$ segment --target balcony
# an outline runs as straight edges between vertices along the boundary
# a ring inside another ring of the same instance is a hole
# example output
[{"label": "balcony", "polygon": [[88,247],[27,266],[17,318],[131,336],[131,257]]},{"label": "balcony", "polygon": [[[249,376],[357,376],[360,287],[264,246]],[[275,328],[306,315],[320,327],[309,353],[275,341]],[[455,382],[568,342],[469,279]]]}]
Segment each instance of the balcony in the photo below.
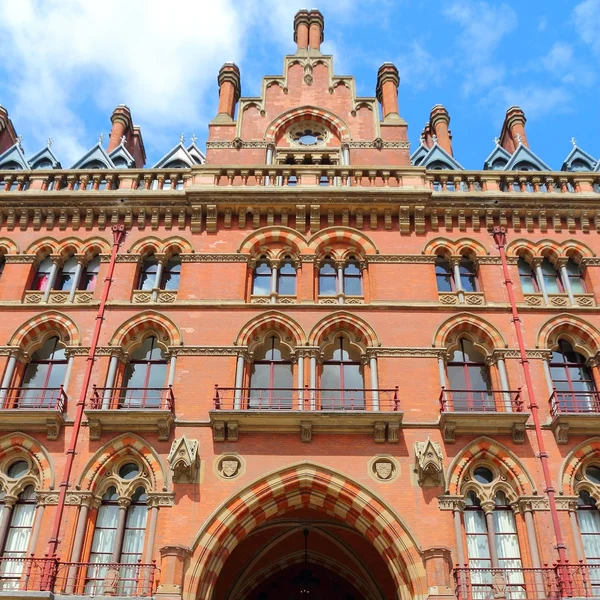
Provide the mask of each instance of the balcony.
[{"label": "balcony", "polygon": [[591,565],[580,564],[572,565],[537,568],[454,568],[457,600],[485,600],[495,598],[510,600],[560,600],[564,598],[597,598],[600,594],[600,568]]},{"label": "balcony", "polygon": [[1,557],[0,562],[0,593],[8,597],[21,596],[44,598],[59,595],[140,597],[150,597],[155,593],[159,578],[159,570],[154,563],[150,564],[136,563],[132,564],[118,563],[79,563],[63,562],[55,558],[11,558]]},{"label": "balcony", "polygon": [[385,389],[365,389],[275,388],[223,388],[215,385],[214,409],[209,413],[215,441],[237,441],[239,432],[264,432],[287,433],[300,431],[302,442],[310,442],[313,433],[370,433],[378,443],[399,441],[399,431],[403,416],[400,407],[397,387]]},{"label": "balcony", "polygon": [[559,391],[555,389],[549,399],[552,420],[551,425],[558,444],[566,444],[570,433],[576,435],[596,434],[600,425],[600,394],[596,391]]},{"label": "balcony", "polygon": [[494,435],[511,434],[515,443],[524,443],[525,425],[529,417],[529,412],[523,412],[523,403],[521,397],[521,390],[514,391],[498,390],[459,390],[442,388],[439,398],[441,410],[439,422],[445,441],[451,443],[455,441],[456,434],[469,434],[484,433]]},{"label": "balcony", "polygon": [[32,388],[16,387],[0,388],[0,430],[5,431],[23,430],[28,431],[46,431],[48,440],[57,440],[63,423],[67,398],[62,385],[57,388]]},{"label": "balcony", "polygon": [[174,421],[174,408],[175,398],[171,386],[164,388],[131,388],[125,387],[103,388],[93,386],[92,396],[85,411],[88,421],[90,439],[99,439],[103,429],[113,431],[157,431],[158,439],[164,441],[169,439],[170,431]]}]

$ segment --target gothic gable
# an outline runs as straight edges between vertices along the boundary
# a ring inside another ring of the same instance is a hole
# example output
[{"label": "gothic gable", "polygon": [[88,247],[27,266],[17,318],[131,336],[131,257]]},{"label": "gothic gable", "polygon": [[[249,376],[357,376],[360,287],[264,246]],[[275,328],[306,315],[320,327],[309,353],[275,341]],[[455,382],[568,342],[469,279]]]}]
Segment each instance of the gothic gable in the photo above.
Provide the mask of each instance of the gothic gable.
[{"label": "gothic gable", "polygon": [[511,157],[510,153],[497,143],[494,149],[487,158],[484,163],[484,170],[504,170]]},{"label": "gothic gable", "polygon": [[184,146],[181,140],[176,146],[165,155],[155,164],[153,168],[188,168],[194,166],[197,162]]},{"label": "gothic gable", "polygon": [[528,148],[522,144],[520,144],[506,165],[505,170],[510,171],[516,170],[531,171],[551,171],[550,167],[538,157]]},{"label": "gothic gable", "polygon": [[95,146],[91,148],[88,152],[71,167],[73,169],[114,169],[115,166],[99,141]]},{"label": "gothic gable", "polygon": [[0,157],[0,169],[9,170],[28,170],[29,166],[26,160],[22,150],[18,143],[16,143],[6,150]]},{"label": "gothic gable", "polygon": [[60,169],[62,168],[61,164],[48,145],[28,160],[31,169]]},{"label": "gothic gable", "polygon": [[598,162],[589,154],[577,146],[574,146],[569,154],[565,159],[561,168],[564,171],[593,171]]},{"label": "gothic gable", "polygon": [[419,165],[431,169],[440,169],[444,170],[448,169],[453,170],[464,170],[464,167],[457,161],[436,142],[429,150]]},{"label": "gothic gable", "polygon": [[123,143],[122,143],[110,152],[109,157],[113,163],[116,168],[131,168],[135,167],[135,160],[124,145]]}]

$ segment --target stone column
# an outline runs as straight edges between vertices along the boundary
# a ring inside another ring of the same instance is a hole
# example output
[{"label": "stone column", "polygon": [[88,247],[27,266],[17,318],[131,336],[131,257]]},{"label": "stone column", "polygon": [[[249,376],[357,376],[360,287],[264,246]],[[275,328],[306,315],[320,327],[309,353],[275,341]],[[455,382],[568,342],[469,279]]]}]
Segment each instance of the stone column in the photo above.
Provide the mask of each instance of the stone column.
[{"label": "stone column", "polygon": [[492,568],[499,568],[498,553],[497,555],[496,537],[494,524],[493,513],[496,504],[491,500],[487,500],[480,504],[485,514],[486,525],[487,529],[489,549]]},{"label": "stone column", "polygon": [[531,265],[534,269],[537,283],[540,290],[542,294],[544,302],[547,306],[549,303],[549,299],[547,291],[545,286],[545,282],[543,277],[543,273],[541,268],[541,264],[544,258],[537,256],[532,259]]},{"label": "stone column", "polygon": [[191,555],[191,550],[187,547],[173,545],[175,546],[165,546],[159,549],[161,560],[161,581],[155,596],[164,600],[177,600],[181,599],[186,563]]},{"label": "stone column", "polygon": [[7,388],[11,387],[13,379],[16,366],[20,352],[17,348],[13,350],[11,350],[2,382],[0,392],[0,407],[3,407],[3,403],[7,395]]},{"label": "stone column", "polygon": [[[372,393],[372,411],[380,411],[379,397],[379,393],[378,389],[379,385],[378,380],[378,371],[377,358],[375,354],[372,352],[367,354],[369,362],[370,374]],[[391,410],[388,406],[386,410]]]},{"label": "stone column", "polygon": [[67,394],[67,390],[70,379],[71,374],[74,360],[74,355],[71,350],[67,350],[66,354],[68,358],[68,360],[65,375],[63,382],[63,390],[65,394]]},{"label": "stone column", "polygon": [[83,271],[84,266],[85,258],[84,256],[78,256],[76,269],[69,296],[69,302],[72,303],[75,301],[76,292],[80,284],[81,278]]},{"label": "stone column", "polygon": [[[150,496],[147,502],[149,509],[149,515],[147,527],[147,538],[141,562],[145,565],[150,565],[153,559],[158,515],[159,509],[158,502],[158,498]],[[143,567],[140,576],[140,582],[144,596],[150,595],[152,591],[151,587],[151,574],[148,567]]]},{"label": "stone column", "polygon": [[118,364],[119,360],[117,356],[113,354],[110,358],[110,360],[107,378],[105,384],[105,388],[102,405],[102,409],[109,409],[111,400],[112,391],[115,381]]},{"label": "stone column", "polygon": [[176,369],[177,355],[170,352],[169,361],[169,369],[167,382],[167,386],[173,386],[175,377]]},{"label": "stone column", "polygon": [[572,306],[576,306],[575,298],[572,290],[570,281],[566,265],[569,259],[565,257],[562,257],[557,260],[555,265],[559,270],[562,284],[569,298],[570,303]]},{"label": "stone column", "polygon": [[[91,494],[79,495],[80,507],[76,527],[75,536],[70,561],[77,564],[81,559],[90,506],[94,503],[94,508],[98,508],[101,500],[95,499]],[[74,564],[69,569],[65,591],[66,594],[72,594],[78,577],[78,565]]]},{"label": "stone column", "polygon": [[160,290],[162,277],[165,266],[167,260],[166,256],[162,255],[154,255],[157,260],[157,270],[155,275],[155,279],[152,290],[152,301],[157,303]]},{"label": "stone column", "polygon": [[452,582],[452,569],[451,550],[447,547],[434,547],[422,551],[422,557],[426,573],[429,600],[445,598],[451,600],[455,598]]},{"label": "stone column", "polygon": [[463,257],[459,256],[453,256],[450,258],[450,262],[453,272],[453,277],[455,285],[458,295],[459,303],[463,304],[465,300],[464,291],[462,287],[461,277],[460,272],[460,263]]},{"label": "stone column", "polygon": [[[464,499],[454,499],[452,509],[458,561],[458,567],[463,568],[467,565],[464,545],[463,540],[462,513],[465,506]],[[468,595],[467,583],[463,573],[461,573],[458,583],[461,589],[461,597],[466,598]]]},{"label": "stone column", "polygon": [[277,282],[279,263],[278,261],[271,261],[271,270],[270,293],[270,303],[277,303]]},{"label": "stone column", "polygon": [[297,354],[297,379],[298,399],[298,403],[297,410],[303,410],[304,394],[304,364],[305,358],[303,354]]},{"label": "stone column", "polygon": [[237,410],[241,409],[242,391],[245,361],[243,353],[239,353],[237,358],[236,367],[235,389],[234,396],[234,409]]},{"label": "stone column", "polygon": [[310,386],[311,390],[310,395],[310,410],[313,411],[316,409],[316,398],[317,376],[317,358],[316,353],[312,352],[310,356]]},{"label": "stone column", "polygon": [[341,261],[337,261],[336,263],[337,277],[336,281],[337,297],[339,304],[344,304],[344,280],[343,282],[345,264]]},{"label": "stone column", "polygon": [[3,500],[4,504],[4,507],[2,511],[0,523],[0,552],[4,551],[7,535],[12,516],[12,512],[18,498],[15,496],[5,496]]},{"label": "stone column", "polygon": [[505,405],[505,409],[507,412],[511,412],[516,408],[512,406],[512,401],[510,393],[510,389],[508,380],[505,360],[502,354],[496,353],[496,361],[500,382],[501,387],[503,391],[503,398]]},{"label": "stone column", "polygon": [[130,498],[118,498],[119,512],[118,516],[115,536],[115,540],[111,557],[111,563],[118,563],[120,560],[122,547],[125,531],[128,508],[131,502]]},{"label": "stone column", "polygon": [[54,286],[57,278],[58,272],[62,264],[62,258],[59,256],[52,256],[52,265],[48,280],[45,288],[43,294],[43,302],[47,303],[49,299],[50,293]]}]

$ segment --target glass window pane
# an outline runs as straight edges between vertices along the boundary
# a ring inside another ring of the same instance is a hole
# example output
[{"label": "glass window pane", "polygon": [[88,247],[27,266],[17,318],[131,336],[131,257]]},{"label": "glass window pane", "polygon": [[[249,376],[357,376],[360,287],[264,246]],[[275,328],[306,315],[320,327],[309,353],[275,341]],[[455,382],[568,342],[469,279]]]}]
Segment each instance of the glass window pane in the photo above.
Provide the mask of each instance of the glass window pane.
[{"label": "glass window pane", "polygon": [[358,296],[362,295],[361,277],[344,277],[344,291],[345,295],[352,296]]},{"label": "glass window pane", "polygon": [[167,365],[164,363],[155,363],[150,366],[148,382],[148,388],[164,388],[165,386],[167,371]]},{"label": "glass window pane", "polygon": [[270,381],[270,365],[266,364],[253,364],[252,369],[250,380],[250,387],[254,389],[261,388],[268,388]]},{"label": "glass window pane", "polygon": [[295,274],[292,276],[287,275],[285,276],[280,276],[278,282],[278,293],[281,295],[296,295],[296,279]]},{"label": "glass window pane", "polygon": [[97,255],[88,262],[86,266],[85,272],[80,283],[80,289],[90,291],[94,291],[96,286],[97,280],[100,264],[100,257],[101,256]]},{"label": "glass window pane", "polygon": [[341,386],[340,376],[341,374],[339,365],[325,364],[324,363],[323,367],[321,379],[321,388],[326,389],[339,389]]},{"label": "glass window pane", "polygon": [[476,367],[468,367],[468,370],[470,382],[470,389],[475,390],[487,390],[491,389],[488,366],[478,366]]},{"label": "glass window pane", "polygon": [[163,276],[162,289],[175,291],[178,289],[180,278],[181,265],[180,258],[177,256],[168,261],[165,267]]},{"label": "glass window pane", "polygon": [[463,390],[467,389],[467,383],[465,377],[465,370],[463,366],[455,366],[449,365],[447,370],[448,372],[449,387],[454,390]]},{"label": "glass window pane", "polygon": [[278,365],[274,365],[274,378],[273,387],[281,389],[282,388],[293,388],[293,380],[292,369],[291,365],[287,364],[280,364]]},{"label": "glass window pane", "polygon": [[319,278],[319,294],[323,296],[332,296],[336,295],[337,291],[336,286],[336,276],[325,276],[321,275]]},{"label": "glass window pane", "polygon": [[364,389],[364,381],[363,376],[362,369],[361,365],[349,364],[343,366],[344,380],[344,389],[355,389],[360,390]]},{"label": "glass window pane", "polygon": [[130,388],[140,388],[144,387],[145,382],[147,365],[138,363],[129,363],[126,368],[124,379],[125,387]]}]

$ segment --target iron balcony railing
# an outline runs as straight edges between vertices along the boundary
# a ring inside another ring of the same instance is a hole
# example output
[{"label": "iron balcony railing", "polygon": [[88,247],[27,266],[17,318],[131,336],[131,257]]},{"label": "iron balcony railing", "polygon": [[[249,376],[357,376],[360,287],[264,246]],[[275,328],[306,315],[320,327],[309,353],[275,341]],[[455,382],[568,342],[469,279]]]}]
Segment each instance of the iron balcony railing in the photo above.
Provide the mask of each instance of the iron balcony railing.
[{"label": "iron balcony railing", "polygon": [[488,412],[492,413],[503,412],[522,412],[523,408],[523,402],[521,399],[521,388],[515,391],[503,390],[465,390],[447,389],[442,386],[439,398],[441,412]]},{"label": "iron balcony railing", "polygon": [[600,598],[600,565],[580,564],[547,566],[540,568],[480,568],[460,567],[454,568],[454,576],[457,600],[491,600],[495,599],[518,600],[561,600],[565,598]]},{"label": "iron balcony railing", "polygon": [[175,397],[171,386],[164,388],[140,388],[122,387],[102,388],[94,385],[90,402],[90,409],[95,410],[121,409],[144,410],[158,410],[174,412]]},{"label": "iron balcony railing", "polygon": [[60,412],[64,412],[66,403],[68,398],[63,389],[63,384],[55,388],[7,387],[0,388],[0,405],[3,409],[44,410],[50,410]]},{"label": "iron balcony railing", "polygon": [[588,391],[559,391],[554,389],[549,401],[550,401],[551,413],[553,417],[565,413],[600,413],[600,394],[596,391],[592,390]]},{"label": "iron balcony railing", "polygon": [[215,385],[214,400],[214,409],[219,410],[250,410],[273,411],[292,411],[296,410],[311,411],[389,411],[396,412],[400,411],[398,392],[398,387],[383,389],[341,389],[303,388],[256,388],[246,387],[236,388],[232,387],[226,388]]},{"label": "iron balcony railing", "polygon": [[159,570],[155,563],[145,564],[139,562],[131,564],[123,563],[63,562],[56,558],[14,557],[1,557],[0,562],[0,592],[25,592],[44,591],[62,594],[87,596],[108,595],[115,596],[149,597],[155,593],[159,579]]}]

